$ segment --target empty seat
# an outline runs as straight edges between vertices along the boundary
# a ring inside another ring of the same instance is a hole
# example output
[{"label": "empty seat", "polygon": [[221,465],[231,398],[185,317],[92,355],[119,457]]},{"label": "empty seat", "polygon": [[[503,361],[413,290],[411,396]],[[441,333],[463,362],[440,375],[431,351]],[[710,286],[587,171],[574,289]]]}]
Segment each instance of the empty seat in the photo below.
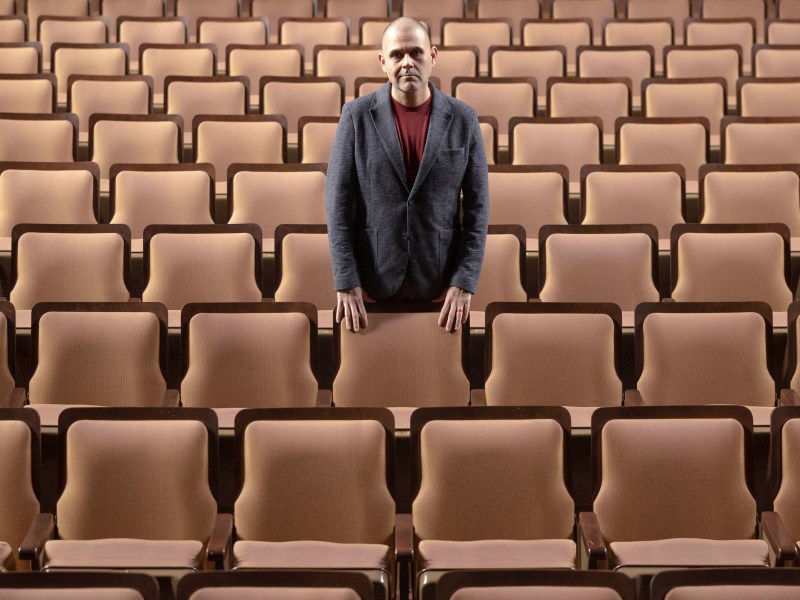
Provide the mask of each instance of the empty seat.
[{"label": "empty seat", "polygon": [[[354,42],[351,34],[351,44],[359,43],[364,46],[381,45],[383,33],[386,27],[394,20],[389,17],[382,18],[370,17],[364,17],[358,20],[358,27],[360,34],[359,40]],[[423,23],[427,30],[427,25]],[[350,28],[352,33],[352,24]]]},{"label": "empty seat", "polygon": [[208,302],[259,302],[261,298],[261,231],[255,224],[243,225],[150,225],[144,229],[144,288],[141,299],[146,302],[162,302],[170,311],[170,327],[179,327],[181,310],[187,303]]},{"label": "empty seat", "polygon": [[380,47],[368,47],[358,46],[348,47],[317,45],[314,49],[314,76],[319,77],[341,77],[344,81],[345,99],[348,101],[353,99],[355,95],[354,84],[356,78],[365,76],[376,77],[384,77],[381,66],[376,56],[380,51]]},{"label": "empty seat", "polygon": [[[48,526],[34,531],[20,554],[49,570],[82,568],[103,570],[118,569],[191,571],[200,568],[206,551],[216,552],[212,531],[230,524],[230,516],[217,515],[217,422],[213,413],[206,409],[120,409],[76,408],[63,412],[59,422],[59,439],[64,451],[60,453],[59,486],[60,494],[56,507],[57,522],[52,514],[41,512],[37,519]],[[95,499],[90,505],[85,500],[86,494]],[[47,537],[39,538],[43,528]]]},{"label": "empty seat", "polygon": [[48,162],[71,162],[77,158],[77,139],[78,121],[74,114],[64,113],[27,115],[18,113],[0,113],[0,161]]},{"label": "empty seat", "polygon": [[24,13],[27,14],[30,25],[30,39],[34,40],[38,40],[38,25],[40,17],[44,16],[53,17],[88,17],[90,13],[90,4],[89,0],[25,0]]},{"label": "empty seat", "polygon": [[285,116],[288,127],[286,143],[297,144],[298,122],[302,116],[321,117],[339,117],[343,103],[344,105],[345,83],[342,76],[319,77],[307,77],[261,77],[261,114],[277,114]]},{"label": "empty seat", "polygon": [[259,17],[243,18],[232,17],[228,18],[202,16],[197,20],[198,35],[197,39],[200,44],[213,44],[217,50],[217,72],[225,72],[229,45],[266,45],[268,38],[268,24],[264,19]]},{"label": "empty seat", "polygon": [[[789,20],[767,19],[766,26],[766,43],[772,45],[790,45],[800,43],[800,22],[797,17],[800,17],[800,11],[798,11],[798,16]],[[796,4],[799,9],[800,4]]]},{"label": "empty seat", "polygon": [[663,51],[665,47],[674,44],[673,24],[671,20],[663,19],[630,19],[611,19],[606,22],[603,32],[604,45],[621,47],[626,46],[636,46],[651,45],[654,50],[654,75],[663,75]]},{"label": "empty seat", "polygon": [[[189,38],[190,42],[194,42],[197,38],[198,18],[202,17],[211,18],[235,18],[239,16],[240,0],[175,0],[175,14],[179,17],[186,17],[188,22],[189,30]],[[217,48],[220,53],[224,52],[224,48]]]},{"label": "empty seat", "polygon": [[779,20],[792,20],[800,18],[800,4],[795,0],[780,0],[777,4],[777,15]]},{"label": "empty seat", "polygon": [[137,253],[143,252],[143,231],[149,225],[157,224],[194,225],[212,225],[214,208],[214,170],[210,165],[200,164],[116,164],[111,167],[109,205],[112,224],[123,224],[129,227],[131,234],[131,251]]},{"label": "empty seat", "polygon": [[251,108],[258,108],[260,100],[260,82],[263,77],[301,77],[304,71],[303,50],[302,46],[281,46],[276,44],[271,46],[229,45],[228,49],[226,74],[237,77],[241,76],[247,78],[249,88],[251,92],[250,101]]},{"label": "empty seat", "polygon": [[509,46],[512,42],[512,24],[510,19],[504,18],[455,19],[445,18],[442,22],[442,45],[447,46],[475,45],[479,50],[479,70],[481,74],[488,74],[488,51],[491,46]]},{"label": "empty seat", "polygon": [[52,54],[52,69],[58,80],[58,104],[66,104],[68,99],[69,78],[73,76],[95,75],[100,76],[124,76],[128,74],[128,63],[127,48],[120,44],[66,44],[58,43],[53,45]]},{"label": "empty seat", "polygon": [[407,16],[426,23],[429,28],[433,45],[438,45],[442,43],[442,33],[443,20],[449,18],[459,19],[466,17],[466,3],[462,0],[440,0],[434,3],[424,0],[402,0],[400,16]]},{"label": "empty seat", "polygon": [[56,113],[56,81],[55,76],[49,73],[39,74],[0,75],[0,112],[13,113]]},{"label": "empty seat", "polygon": [[163,97],[165,86],[165,79],[169,76],[202,77],[214,76],[216,69],[216,51],[213,46],[205,44],[162,44],[142,43],[140,47],[139,62],[139,70],[141,74],[153,77],[154,93],[154,103],[159,106],[163,104]]},{"label": "empty seat", "polygon": [[[317,340],[316,309],[308,303],[260,303],[191,304],[183,308],[181,325],[182,363],[181,402],[183,406],[215,408],[222,428],[233,428],[235,415],[243,408],[273,408],[314,407],[318,397],[317,368]],[[330,392],[319,394],[322,401],[330,405]]]},{"label": "empty seat", "polygon": [[685,33],[685,41],[687,46],[706,46],[735,45],[741,48],[743,60],[742,64],[743,74],[748,76],[751,72],[752,66],[750,59],[752,52],[753,45],[756,41],[756,31],[755,22],[751,19],[739,19],[725,18],[715,19],[704,18],[686,20]]},{"label": "empty seat", "polygon": [[0,17],[0,43],[20,43],[25,42],[28,38],[28,19],[23,15],[5,16]]},{"label": "empty seat", "polygon": [[[528,77],[533,79],[535,90],[547,90],[547,82],[550,77],[564,77],[566,73],[566,52],[564,48],[556,46],[544,47],[534,47],[503,46],[490,48],[489,57],[489,77]],[[542,112],[546,107],[546,94],[540,93],[538,99],[538,109]],[[495,0],[494,4],[501,3],[513,0]]]},{"label": "empty seat", "polygon": [[631,83],[631,101],[633,110],[638,110],[641,105],[641,93],[642,81],[654,75],[654,52],[652,46],[625,46],[619,47],[606,46],[602,47],[578,47],[577,52],[577,76],[584,78],[628,78]]},{"label": "empty seat", "polygon": [[176,44],[180,45],[188,43],[188,29],[185,20],[177,17],[126,17],[119,17],[117,28],[117,38],[119,42],[128,44],[129,50],[130,68],[132,72],[139,72],[140,67],[139,63],[141,46],[145,44]]},{"label": "empty seat", "polygon": [[325,164],[256,165],[252,164],[237,164],[229,168],[228,177],[232,184],[228,189],[228,223],[257,223],[263,232],[262,249],[265,253],[275,252],[275,231],[280,224],[322,224],[326,222],[325,203]]},{"label": "empty seat", "polygon": [[[677,600],[687,600],[697,594],[707,597],[722,594],[731,600],[744,600],[748,598],[767,597],[777,600],[788,600],[795,594],[800,581],[799,573],[794,569],[779,569],[740,568],[736,569],[714,569],[665,571],[656,575],[651,582],[651,600],[664,600],[668,597]],[[764,517],[762,512],[762,527]]]},{"label": "empty seat", "polygon": [[476,15],[479,19],[505,18],[511,20],[512,28],[512,43],[517,46],[521,44],[521,22],[526,19],[541,18],[541,6],[539,0],[481,0],[477,2]]},{"label": "empty seat", "polygon": [[747,117],[800,117],[800,77],[792,78],[743,78],[738,79],[737,88],[739,115]]},{"label": "empty seat", "polygon": [[97,113],[147,115],[152,111],[152,82],[149,77],[139,76],[71,75],[67,81],[67,112],[75,114],[78,118],[79,126],[79,143],[84,144],[88,142],[91,116]]},{"label": "empty seat", "polygon": [[99,181],[99,170],[96,164],[86,162],[50,163],[21,163],[7,162],[0,164],[0,252],[10,252],[13,227],[23,223],[96,224],[98,215]]},{"label": "empty seat", "polygon": [[593,459],[596,477],[593,512],[579,514],[580,535],[588,553],[589,568],[596,568],[597,560],[604,560],[615,570],[635,568],[638,573],[651,573],[672,567],[750,566],[769,567],[768,543],[755,538],[757,521],[754,495],[752,417],[746,408],[734,406],[670,407],[602,408],[595,412],[592,424]]},{"label": "empty seat", "polygon": [[541,226],[549,224],[567,225],[568,195],[568,173],[566,168],[560,165],[498,165],[489,167],[488,179],[490,199],[489,225],[520,224],[526,232],[526,248],[531,252],[538,251],[538,233]]},{"label": "empty seat", "polygon": [[360,20],[366,18],[385,18],[389,17],[390,4],[385,0],[328,0],[325,4],[325,16],[331,18],[344,18],[348,23],[350,34],[350,43],[355,44],[364,43],[359,41],[360,36],[359,25]]},{"label": "empty seat", "polygon": [[591,77],[569,77],[565,78],[549,78],[547,84],[547,117],[599,117],[602,122],[604,146],[614,146],[614,126],[617,118],[630,116],[632,108],[632,92],[630,79],[622,77],[595,78]]},{"label": "empty seat", "polygon": [[[622,314],[617,306],[609,304],[549,303],[501,303],[490,304],[486,311],[485,366],[485,403],[490,406],[545,405],[566,407],[570,414],[572,428],[589,428],[594,407],[602,406],[619,406],[622,402],[623,385],[621,379]],[[472,405],[479,404],[480,390],[473,390]]]},{"label": "empty seat", "polygon": [[741,49],[737,46],[718,46],[704,47],[670,46],[665,49],[665,63],[664,70],[665,76],[671,79],[721,77],[725,78],[728,97],[728,105],[731,109],[736,107],[736,98],[735,93],[737,80],[742,74],[742,56]]},{"label": "empty seat", "polygon": [[0,73],[7,74],[35,74],[42,71],[42,51],[40,42],[22,42],[18,43],[0,43]]},{"label": "empty seat", "polygon": [[[508,408],[464,407],[444,409],[420,409],[412,415],[411,428],[412,461],[417,489],[412,509],[417,585],[425,596],[445,572],[464,569],[514,569],[547,568],[574,569],[577,563],[576,557],[574,505],[568,473],[570,428],[569,415],[563,407],[522,407]],[[483,516],[479,519],[469,518],[477,511]]]},{"label": "empty seat", "polygon": [[671,274],[672,298],[679,302],[733,302],[756,301],[767,302],[776,314],[773,322],[776,327],[782,327],[785,312],[792,299],[792,293],[789,287],[789,228],[782,224],[714,225],[681,224],[673,227],[671,249]]},{"label": "empty seat", "polygon": [[[249,103],[249,92],[246,79],[242,77],[235,78],[226,76],[204,77],[167,76],[164,81],[164,113],[180,116],[184,124],[192,123],[196,115],[246,115]],[[192,131],[184,130],[183,145],[192,145]]]},{"label": "empty seat", "polygon": [[94,44],[104,44],[108,42],[108,28],[105,20],[99,17],[55,17],[48,16],[40,18],[38,25],[39,40],[42,45],[43,65],[44,70],[51,70],[53,49],[55,44],[77,44],[81,43]]},{"label": "empty seat", "polygon": [[452,95],[452,82],[457,77],[477,77],[479,73],[479,66],[478,49],[474,46],[463,46],[459,47],[439,47],[434,74],[439,78],[441,91],[448,95]]},{"label": "empty seat", "polygon": [[286,45],[302,45],[305,64],[305,72],[311,74],[314,68],[315,45],[347,45],[349,41],[349,30],[346,20],[339,18],[288,18],[284,17],[279,20],[279,43]]},{"label": "empty seat", "polygon": [[614,0],[552,0],[551,5],[551,15],[554,20],[577,18],[587,18],[591,21],[593,30],[593,37],[597,44],[601,43],[603,35],[603,29],[602,25],[605,20],[614,18],[616,14],[616,8]]},{"label": "empty seat", "polygon": [[[800,315],[800,303],[794,301],[789,306],[787,317],[787,345],[780,391],[780,405],[785,406],[800,406],[800,369],[798,369],[798,334],[798,315]],[[779,474],[779,470],[775,470],[773,479]],[[778,458],[773,455],[773,459]]]},{"label": "empty seat", "polygon": [[494,165],[498,163],[498,131],[499,127],[497,121],[494,117],[486,116],[478,117],[479,127],[483,141],[487,165]]},{"label": "empty seat", "polygon": [[536,83],[534,79],[527,77],[512,77],[508,78],[492,77],[481,77],[475,78],[455,77],[452,83],[454,97],[465,102],[474,108],[479,116],[491,116],[496,118],[499,126],[498,133],[498,144],[506,148],[509,144],[509,121],[515,117],[534,117],[536,113]]},{"label": "empty seat", "polygon": [[763,44],[765,37],[765,20],[767,12],[767,6],[765,0],[735,0],[731,3],[724,0],[705,0],[701,4],[701,12],[700,16],[705,20],[724,19],[743,19],[752,20],[755,27],[756,41]]},{"label": "empty seat", "polygon": [[[588,165],[581,170],[581,224],[586,225],[608,225],[646,223],[654,225],[658,229],[659,251],[669,251],[670,233],[674,224],[685,222],[685,177],[683,168],[679,165]],[[644,195],[641,190],[649,190]]]},{"label": "empty seat", "polygon": [[298,597],[304,594],[310,594],[321,600],[374,600],[373,584],[366,575],[354,572],[297,570],[286,571],[274,570],[264,571],[204,572],[192,573],[182,577],[178,583],[177,600],[226,600],[239,594],[256,594],[264,600]]},{"label": "empty seat", "polygon": [[563,164],[568,168],[570,194],[579,192],[580,170],[585,164],[600,164],[602,155],[602,122],[598,117],[584,118],[540,118],[513,118],[509,125],[509,153],[511,165],[534,165]]},{"label": "empty seat", "polygon": [[636,309],[636,389],[626,391],[625,406],[657,406],[729,404],[746,406],[752,411],[754,425],[766,426],[776,401],[776,382],[772,372],[772,316],[770,306],[762,302],[726,303],[684,302],[642,303]]},{"label": "empty seat", "polygon": [[796,45],[771,45],[769,46],[755,46],[753,52],[753,74],[757,77],[761,78],[776,77],[800,77],[800,69],[797,62],[800,57],[800,46]]},{"label": "empty seat", "polygon": [[251,0],[251,15],[254,17],[266,17],[270,26],[269,29],[269,45],[277,44],[279,39],[279,22],[281,18],[312,18],[314,15],[314,4],[313,0]]},{"label": "empty seat", "polygon": [[727,110],[726,80],[722,78],[672,78],[670,79],[645,79],[642,85],[642,111],[644,117],[705,117],[709,123],[709,141],[711,147],[720,147],[720,122]]},{"label": "empty seat", "polygon": [[657,250],[658,233],[653,225],[563,225],[542,227],[539,236],[539,299],[544,302],[610,302],[618,305],[623,312],[623,326],[629,326],[633,323],[632,312],[640,302],[659,302]]},{"label": "empty seat", "polygon": [[305,116],[298,119],[298,159],[300,163],[309,164],[328,163],[339,122],[339,117],[312,117]]},{"label": "empty seat", "polygon": [[800,117],[724,117],[721,123],[722,134],[721,147],[721,162],[728,164],[779,164],[800,162]]},{"label": "empty seat", "polygon": [[0,595],[26,600],[33,600],[44,595],[62,598],[66,600],[157,600],[159,596],[159,584],[154,577],[141,573],[63,573],[17,573],[4,575],[0,583]]},{"label": "empty seat", "polygon": [[578,47],[592,45],[592,22],[587,19],[561,19],[552,21],[528,20],[522,21],[522,46],[563,46],[566,50],[566,75],[574,75],[577,70],[576,56]]},{"label": "empty seat", "polygon": [[[113,42],[117,41],[118,35],[118,27],[121,17],[142,17],[146,18],[151,17],[159,18],[165,16],[166,4],[163,0],[101,0],[100,5],[100,14],[108,20],[109,28],[109,40]],[[132,55],[138,57],[138,46],[135,50],[131,47]]]},{"label": "empty seat", "polygon": [[673,30],[676,44],[684,44],[684,21],[690,17],[691,0],[628,0],[625,5],[626,19],[670,19],[673,24]]}]

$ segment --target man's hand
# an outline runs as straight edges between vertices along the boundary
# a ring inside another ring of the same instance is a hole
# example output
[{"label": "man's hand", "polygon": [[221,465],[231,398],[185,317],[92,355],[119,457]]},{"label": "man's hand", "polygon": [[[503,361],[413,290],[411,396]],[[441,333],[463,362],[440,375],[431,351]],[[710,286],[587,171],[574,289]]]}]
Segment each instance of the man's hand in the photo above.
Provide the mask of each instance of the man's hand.
[{"label": "man's hand", "polygon": [[362,289],[359,287],[337,291],[337,302],[335,315],[336,323],[340,323],[343,316],[344,318],[346,329],[356,332],[361,328],[366,328],[368,323],[367,315],[362,296]]},{"label": "man's hand", "polygon": [[472,294],[455,286],[451,286],[447,291],[443,307],[438,320],[438,325],[445,328],[450,332],[459,330],[461,325],[466,322],[469,314]]}]

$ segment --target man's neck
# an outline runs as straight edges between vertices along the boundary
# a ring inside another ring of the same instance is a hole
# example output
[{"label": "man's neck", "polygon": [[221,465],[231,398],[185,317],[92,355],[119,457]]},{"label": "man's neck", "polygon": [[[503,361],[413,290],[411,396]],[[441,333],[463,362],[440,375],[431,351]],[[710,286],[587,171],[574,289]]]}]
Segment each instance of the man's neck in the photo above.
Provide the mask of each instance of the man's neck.
[{"label": "man's neck", "polygon": [[412,92],[407,93],[400,90],[394,86],[391,87],[391,93],[393,98],[398,102],[406,107],[413,108],[420,106],[430,98],[431,94],[429,87],[426,84],[425,86]]}]

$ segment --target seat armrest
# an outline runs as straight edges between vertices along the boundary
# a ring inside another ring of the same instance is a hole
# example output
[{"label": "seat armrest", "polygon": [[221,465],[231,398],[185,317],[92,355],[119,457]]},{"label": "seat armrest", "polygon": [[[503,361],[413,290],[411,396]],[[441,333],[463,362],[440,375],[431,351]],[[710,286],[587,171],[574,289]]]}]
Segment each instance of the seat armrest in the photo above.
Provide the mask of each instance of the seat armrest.
[{"label": "seat armrest", "polygon": [[473,389],[470,393],[470,406],[487,406],[485,389]]},{"label": "seat armrest", "polygon": [[395,551],[397,562],[410,562],[413,558],[413,526],[411,514],[403,513],[395,515]]},{"label": "seat armrest", "polygon": [[317,393],[316,404],[317,407],[330,407],[332,403],[332,390],[319,389]]},{"label": "seat armrest", "polygon": [[143,299],[139,298],[130,297],[128,301],[128,302],[135,303],[141,303]]},{"label": "seat armrest", "polygon": [[792,389],[781,389],[780,394],[780,406],[800,406],[800,394]]},{"label": "seat armrest", "polygon": [[537,303],[541,302],[541,299],[537,297],[529,297],[528,299],[528,303]]},{"label": "seat armrest", "polygon": [[597,569],[599,561],[605,561],[607,558],[607,549],[596,514],[592,512],[581,512],[578,518],[578,532],[579,536],[587,555],[589,569]]},{"label": "seat armrest", "polygon": [[641,394],[638,390],[633,389],[629,389],[624,391],[624,406],[644,406],[645,404],[643,398]]},{"label": "seat armrest", "polygon": [[220,513],[216,515],[212,532],[208,542],[207,551],[207,560],[214,563],[217,570],[223,570],[228,556],[228,551],[232,543],[233,531],[233,515],[226,513]]},{"label": "seat armrest", "polygon": [[179,403],[179,391],[175,389],[166,389],[164,395],[162,402],[162,406],[168,408],[177,407]]},{"label": "seat armrest", "polygon": [[20,559],[30,561],[32,570],[38,570],[41,568],[40,557],[46,542],[52,538],[55,524],[54,515],[51,513],[40,513],[35,517],[18,550]]},{"label": "seat armrest", "polygon": [[775,556],[776,566],[782,566],[787,562],[790,564],[798,557],[798,551],[795,542],[791,537],[779,514],[772,511],[764,511],[761,516],[761,527],[762,537],[766,539]]},{"label": "seat armrest", "polygon": [[263,298],[262,296],[261,302],[264,303],[273,303],[275,302],[274,298]]},{"label": "seat armrest", "polygon": [[9,392],[5,398],[0,403],[0,408],[17,408],[22,407],[26,404],[27,397],[25,388],[17,387],[13,387]]},{"label": "seat armrest", "polygon": [[673,303],[676,301],[670,297],[671,298],[663,298],[662,297],[661,302],[666,303]]}]

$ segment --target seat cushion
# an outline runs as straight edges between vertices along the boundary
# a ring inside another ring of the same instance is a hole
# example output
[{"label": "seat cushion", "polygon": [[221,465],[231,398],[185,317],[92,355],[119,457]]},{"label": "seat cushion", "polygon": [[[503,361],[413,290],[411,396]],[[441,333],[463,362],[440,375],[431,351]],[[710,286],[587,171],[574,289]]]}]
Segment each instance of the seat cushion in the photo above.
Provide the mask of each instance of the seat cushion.
[{"label": "seat cushion", "polygon": [[460,589],[453,595],[451,600],[526,600],[537,599],[558,600],[621,600],[620,596],[611,588],[575,586],[560,588],[553,586],[505,586],[503,587],[486,587],[464,588]]},{"label": "seat cushion", "polygon": [[425,540],[419,543],[419,552],[422,568],[427,569],[490,569],[551,568],[575,568],[576,554],[576,544],[571,540],[502,540],[456,541]]},{"label": "seat cushion", "polygon": [[0,542],[0,572],[5,571],[5,564],[11,555],[11,548],[8,544],[4,542]]},{"label": "seat cushion", "polygon": [[389,548],[381,544],[345,544],[315,541],[267,542],[249,541],[240,541],[234,544],[233,553],[236,568],[300,568],[323,569],[379,569],[388,570],[388,560]]},{"label": "seat cushion", "polygon": [[142,600],[142,595],[137,590],[121,588],[81,588],[77,587],[68,589],[55,589],[51,588],[37,589],[26,588],[16,589],[4,589],[2,593],[3,600]]},{"label": "seat cushion", "polygon": [[614,565],[619,566],[769,566],[768,549],[767,543],[762,540],[712,540],[688,538],[634,542],[615,542],[610,544],[610,548],[614,555]]},{"label": "seat cushion", "polygon": [[[360,600],[359,594],[354,590],[347,588],[338,589],[330,588],[295,588],[235,587],[235,600],[307,600],[311,597],[315,600]],[[208,587],[192,593],[191,600],[229,600],[233,595],[230,587],[220,587],[214,588]]]},{"label": "seat cushion", "polygon": [[669,591],[666,596],[666,600],[751,600],[755,598],[763,598],[771,600],[796,600],[798,596],[798,590],[795,586],[783,585],[721,585],[719,586],[693,586],[677,587]]},{"label": "seat cushion", "polygon": [[102,539],[100,540],[53,540],[46,543],[44,549],[44,568],[55,568],[95,567],[102,568],[177,568],[197,569],[199,556],[204,546],[200,541],[161,541],[130,539]]}]

